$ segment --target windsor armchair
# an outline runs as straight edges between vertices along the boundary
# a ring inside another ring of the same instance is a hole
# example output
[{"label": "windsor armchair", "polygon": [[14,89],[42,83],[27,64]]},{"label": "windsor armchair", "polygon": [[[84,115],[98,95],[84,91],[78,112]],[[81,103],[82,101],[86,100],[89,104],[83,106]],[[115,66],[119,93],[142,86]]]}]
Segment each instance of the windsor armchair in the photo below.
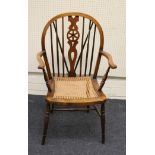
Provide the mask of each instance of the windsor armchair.
[{"label": "windsor armchair", "polygon": [[[45,98],[46,102],[46,107],[44,119],[44,125],[42,141],[42,145],[44,145],[47,132],[48,125],[49,119],[49,114],[56,110],[77,110],[85,110],[89,113],[89,110],[96,110],[101,119],[102,143],[106,142],[105,141],[105,101],[108,99],[102,91],[102,87],[103,87],[108,76],[110,69],[114,69],[118,67],[114,63],[111,55],[103,50],[104,42],[104,36],[103,31],[99,23],[92,17],[83,13],[71,12],[58,15],[48,21],[43,30],[41,41],[42,51],[37,54],[37,59],[39,63],[38,69],[42,70],[48,91]],[[104,73],[100,85],[97,81],[97,76],[101,59],[103,57],[107,58],[108,66],[106,72]],[[59,109],[53,106],[59,104],[57,105],[74,106],[79,106],[79,107],[64,109],[65,108]],[[97,104],[101,104],[101,111],[99,111]],[[99,38],[97,41],[97,37]],[[95,54],[93,53],[98,52]]]}]

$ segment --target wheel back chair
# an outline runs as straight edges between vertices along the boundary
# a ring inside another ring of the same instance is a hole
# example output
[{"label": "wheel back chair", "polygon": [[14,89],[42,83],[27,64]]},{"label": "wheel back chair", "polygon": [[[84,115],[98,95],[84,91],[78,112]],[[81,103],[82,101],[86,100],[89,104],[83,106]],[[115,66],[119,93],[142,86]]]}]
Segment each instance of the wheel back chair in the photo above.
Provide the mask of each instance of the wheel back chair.
[{"label": "wheel back chair", "polygon": [[[105,141],[105,101],[108,99],[102,91],[102,87],[103,87],[108,76],[109,70],[117,67],[114,63],[111,55],[103,50],[104,42],[104,36],[103,31],[100,24],[94,18],[89,15],[83,13],[73,12],[58,15],[48,21],[43,30],[41,41],[42,51],[37,54],[37,59],[39,63],[38,69],[42,69],[48,91],[45,99],[46,103],[46,107],[44,119],[44,125],[42,141],[42,145],[44,145],[47,132],[48,125],[49,119],[49,114],[53,112],[54,110],[85,110],[89,113],[89,110],[96,110],[100,117],[101,121],[102,139],[102,143],[106,142]],[[100,85],[97,81],[97,76],[101,59],[101,57],[107,58],[107,62],[108,66],[107,69],[103,75]],[[98,108],[97,104],[101,104],[101,112]],[[66,108],[64,108],[57,106],[57,108],[53,105],[62,105]],[[71,106],[67,109],[66,106]]]}]

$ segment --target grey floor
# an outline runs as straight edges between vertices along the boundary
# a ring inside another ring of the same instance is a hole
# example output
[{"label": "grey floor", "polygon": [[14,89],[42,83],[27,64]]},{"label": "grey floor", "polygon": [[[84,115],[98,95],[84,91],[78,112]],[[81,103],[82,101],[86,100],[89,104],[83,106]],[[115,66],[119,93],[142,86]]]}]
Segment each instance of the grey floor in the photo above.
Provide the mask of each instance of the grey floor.
[{"label": "grey floor", "polygon": [[57,111],[50,115],[50,119],[47,138],[44,146],[41,145],[42,130],[43,124],[43,115],[45,103],[44,98],[45,97],[41,96],[29,95],[29,118],[29,134],[28,132],[29,138],[29,155],[125,155],[126,150],[125,145],[126,147],[126,104],[125,100],[108,100],[106,104],[106,141],[105,145],[101,144],[101,134],[100,121],[98,116],[94,110],[88,113],[82,111],[78,112],[57,112]]}]

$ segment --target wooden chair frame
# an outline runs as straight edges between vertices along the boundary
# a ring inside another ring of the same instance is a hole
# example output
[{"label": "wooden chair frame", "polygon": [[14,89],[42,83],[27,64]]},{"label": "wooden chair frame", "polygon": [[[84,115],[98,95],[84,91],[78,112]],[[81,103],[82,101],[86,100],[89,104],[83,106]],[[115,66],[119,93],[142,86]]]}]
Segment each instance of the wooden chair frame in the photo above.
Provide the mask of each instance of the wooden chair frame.
[{"label": "wooden chair frame", "polygon": [[[37,59],[39,63],[38,69],[42,69],[44,77],[48,90],[47,97],[49,93],[54,93],[51,84],[50,84],[52,79],[53,81],[53,76],[57,76],[55,74],[56,73],[51,73],[45,47],[45,38],[47,30],[48,28],[52,29],[51,25],[52,23],[54,27],[56,32],[57,32],[57,19],[62,18],[62,24],[64,27],[63,23],[64,17],[68,16],[70,23],[71,21],[71,25],[69,28],[71,31],[73,24],[76,28],[76,20],[77,22],[79,16],[90,20],[90,24],[91,26],[91,22],[96,25],[95,26],[95,31],[97,26],[97,28],[100,34],[100,45],[95,70],[93,75],[93,79],[96,80],[100,63],[101,59],[102,56],[106,58],[107,58],[108,63],[108,67],[101,81],[100,85],[96,85],[98,93],[102,94],[102,89],[108,76],[110,69],[114,69],[118,67],[114,64],[114,63],[111,55],[103,50],[104,42],[104,38],[103,31],[99,23],[94,18],[89,15],[83,13],[75,12],[70,12],[68,13],[64,13],[56,16],[49,21],[45,26],[42,34],[41,43],[42,47],[42,51],[37,54]],[[54,102],[50,102],[46,96],[46,107],[44,121],[44,127],[42,141],[42,145],[46,144],[45,143],[45,138],[46,138],[49,119],[49,114],[53,112],[54,110],[57,111],[63,111],[70,110],[74,111],[85,110],[89,113],[89,110],[96,110],[101,119],[102,137],[102,142],[104,145],[105,141],[105,107],[106,97],[105,99],[101,101],[96,103],[97,104],[101,104],[101,110],[100,112],[97,106],[96,106],[94,101],[91,102],[93,103],[87,103],[85,104],[86,108],[71,108],[67,109],[61,108],[54,108]],[[69,57],[70,65],[70,71],[68,67],[68,76],[74,77],[77,76],[75,72],[76,65],[74,59],[72,61],[71,57],[71,53],[70,53],[68,59]],[[60,46],[61,51],[63,59],[63,72],[62,76],[64,77],[64,66],[66,66],[66,62],[65,61],[63,51],[64,53],[64,45],[62,44],[61,46],[58,36],[57,37],[57,46]],[[76,60],[77,57],[75,48],[71,47],[71,48],[69,52],[74,52],[76,58],[75,59]],[[77,38],[75,38],[74,44],[77,44],[76,39],[77,39],[79,35],[76,30],[76,34]],[[86,76],[86,72],[84,75],[81,74],[81,69],[80,72],[79,76],[85,76]],[[58,76],[61,76],[58,69]],[[71,34],[67,34],[68,39],[69,39],[69,35]],[[64,38],[61,39],[63,39],[62,43],[65,43],[64,42]],[[76,16],[73,19],[72,16]],[[77,61],[81,61],[79,58]],[[89,33],[88,36],[89,38]],[[53,55],[53,50],[52,53]],[[54,65],[53,63],[52,66]],[[90,77],[90,72],[89,75]]]}]

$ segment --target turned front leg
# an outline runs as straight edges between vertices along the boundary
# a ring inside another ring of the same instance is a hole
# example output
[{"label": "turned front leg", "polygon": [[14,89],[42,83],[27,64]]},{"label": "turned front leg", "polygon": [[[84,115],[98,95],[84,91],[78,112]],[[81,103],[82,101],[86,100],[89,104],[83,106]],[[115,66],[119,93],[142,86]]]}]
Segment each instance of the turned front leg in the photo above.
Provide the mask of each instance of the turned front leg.
[{"label": "turned front leg", "polygon": [[50,106],[47,102],[46,107],[44,119],[44,127],[43,132],[42,143],[40,144],[44,145],[45,143],[45,141],[47,133],[48,126],[49,120]]},{"label": "turned front leg", "polygon": [[105,102],[101,104],[101,125],[102,139],[102,144],[106,143],[105,142]]}]

